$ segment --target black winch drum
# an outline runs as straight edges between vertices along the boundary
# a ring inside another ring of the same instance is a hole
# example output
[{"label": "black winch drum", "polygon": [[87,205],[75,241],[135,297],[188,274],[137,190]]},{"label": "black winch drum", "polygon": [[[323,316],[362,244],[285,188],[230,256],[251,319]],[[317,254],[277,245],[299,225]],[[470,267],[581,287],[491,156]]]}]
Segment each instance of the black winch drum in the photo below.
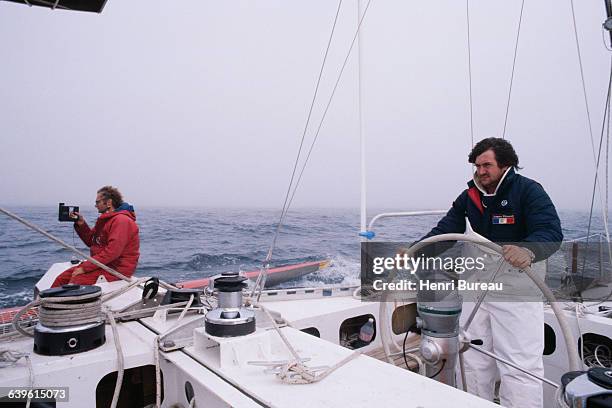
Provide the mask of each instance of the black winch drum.
[{"label": "black winch drum", "polygon": [[[83,352],[97,348],[105,343],[105,322],[100,315],[100,321],[78,325],[54,326],[45,326],[44,321],[39,321],[34,330],[34,352],[41,355],[58,356]],[[74,297],[88,295],[93,297],[80,300],[66,300],[59,304],[76,305],[82,304],[84,307],[91,303],[98,301],[101,294],[101,288],[97,286],[65,285],[64,286],[45,290],[39,293],[42,299],[49,298]],[[73,313],[78,313],[78,307]]]}]

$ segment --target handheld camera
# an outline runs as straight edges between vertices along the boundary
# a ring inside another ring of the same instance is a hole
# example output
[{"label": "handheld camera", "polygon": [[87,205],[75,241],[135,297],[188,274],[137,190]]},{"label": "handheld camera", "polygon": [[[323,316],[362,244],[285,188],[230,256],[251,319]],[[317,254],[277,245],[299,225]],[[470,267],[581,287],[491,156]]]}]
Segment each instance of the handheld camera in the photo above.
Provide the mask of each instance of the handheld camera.
[{"label": "handheld camera", "polygon": [[78,218],[77,216],[70,216],[71,211],[72,212],[78,212],[79,210],[79,206],[68,206],[63,204],[65,203],[59,203],[58,221],[63,222],[75,222],[79,219]]}]

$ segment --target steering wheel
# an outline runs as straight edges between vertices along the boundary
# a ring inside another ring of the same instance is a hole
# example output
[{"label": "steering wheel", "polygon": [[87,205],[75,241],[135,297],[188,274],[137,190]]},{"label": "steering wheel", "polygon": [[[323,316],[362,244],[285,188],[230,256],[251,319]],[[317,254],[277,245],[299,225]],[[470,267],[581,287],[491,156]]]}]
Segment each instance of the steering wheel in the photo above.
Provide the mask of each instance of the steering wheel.
[{"label": "steering wheel", "polygon": [[[570,371],[579,371],[581,366],[579,362],[578,352],[574,347],[575,343],[572,332],[566,319],[552,292],[540,278],[528,267],[522,270],[538,287],[550,304],[558,322],[562,332],[568,354],[569,367]],[[503,255],[502,247],[499,245],[475,233],[470,229],[464,234],[452,233],[433,236],[425,239],[417,243],[408,249],[405,254],[409,257],[413,256],[419,250],[432,243],[447,241],[454,241],[469,242],[484,246],[501,255]],[[385,300],[386,294],[383,292],[383,297],[380,301],[379,312],[379,320],[381,328],[384,327],[382,322],[388,322],[388,312]],[[381,331],[381,340],[386,357],[389,361],[391,353],[389,348],[389,344],[392,340],[388,331],[383,329]]]}]

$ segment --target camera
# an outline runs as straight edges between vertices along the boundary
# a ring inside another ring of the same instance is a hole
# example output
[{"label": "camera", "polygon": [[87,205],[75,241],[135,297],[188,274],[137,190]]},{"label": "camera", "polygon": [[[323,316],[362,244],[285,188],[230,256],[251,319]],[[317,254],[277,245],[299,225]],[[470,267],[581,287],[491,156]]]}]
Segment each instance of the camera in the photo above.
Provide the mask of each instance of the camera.
[{"label": "camera", "polygon": [[61,222],[75,222],[79,219],[78,218],[77,216],[70,216],[71,211],[72,212],[78,212],[79,210],[79,206],[68,206],[63,204],[65,203],[59,203],[59,207],[58,220]]}]

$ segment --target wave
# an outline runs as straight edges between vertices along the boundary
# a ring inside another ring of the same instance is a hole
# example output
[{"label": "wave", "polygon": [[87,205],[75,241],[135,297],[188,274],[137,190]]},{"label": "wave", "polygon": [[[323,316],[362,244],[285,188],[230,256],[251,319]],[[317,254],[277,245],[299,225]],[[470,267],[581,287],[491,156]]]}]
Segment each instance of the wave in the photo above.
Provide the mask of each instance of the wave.
[{"label": "wave", "polygon": [[175,264],[182,265],[184,269],[193,270],[209,269],[222,266],[224,267],[229,266],[252,265],[257,264],[260,260],[251,256],[237,253],[223,253],[219,254],[195,253],[187,262],[178,262]]},{"label": "wave", "polygon": [[310,274],[306,275],[294,280],[285,282],[274,287],[277,288],[306,287],[317,287],[333,285],[337,285],[356,286],[360,284],[360,261],[353,258],[341,256],[328,257],[331,261],[331,265],[328,267]]},{"label": "wave", "polygon": [[[136,276],[156,276],[172,282],[201,278],[228,271],[251,271],[259,268],[266,256],[279,214],[277,210],[188,209],[164,208],[150,209],[139,209],[139,222],[142,254]],[[283,283],[283,287],[300,286],[324,286],[334,284],[353,285],[359,283],[359,243],[356,233],[359,223],[359,215],[356,211],[312,209],[308,210],[291,210],[281,230],[272,259],[273,267],[332,258],[332,266],[290,282]],[[72,253],[26,229],[16,227],[0,216],[0,306],[6,307],[25,303],[35,283],[53,263],[71,260]],[[438,215],[409,220],[389,219],[382,220],[377,231],[379,240],[409,241],[423,235],[437,222]],[[56,222],[57,206],[43,208],[29,208],[20,210],[23,216],[69,243],[75,240],[79,248],[86,250],[78,238],[73,236],[71,226]],[[564,233],[568,239],[586,235],[588,212],[560,212]],[[591,232],[598,232],[603,229],[599,218],[595,217]],[[85,215],[92,226],[97,214],[90,209]]]},{"label": "wave", "polygon": [[9,295],[5,294],[0,294],[0,308],[6,308],[25,305],[33,300],[33,290],[31,286],[29,287],[25,287],[15,291]]}]

